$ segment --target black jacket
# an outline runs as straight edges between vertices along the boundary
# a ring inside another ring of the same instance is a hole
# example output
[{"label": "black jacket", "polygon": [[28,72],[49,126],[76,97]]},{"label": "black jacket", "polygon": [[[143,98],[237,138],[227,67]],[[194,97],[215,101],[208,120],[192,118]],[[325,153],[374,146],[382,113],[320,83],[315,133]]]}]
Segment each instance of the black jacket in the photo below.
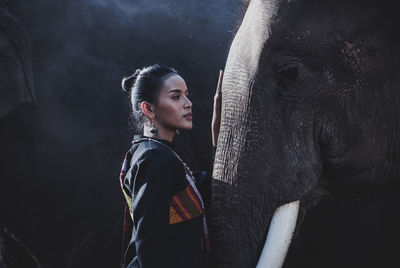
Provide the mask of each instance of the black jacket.
[{"label": "black jacket", "polygon": [[[126,193],[132,198],[133,218],[133,225],[132,236],[125,253],[125,264],[127,268],[174,267],[182,267],[200,268],[204,267],[202,244],[203,234],[203,220],[201,215],[178,223],[170,224],[170,203],[173,196],[185,189],[188,185],[183,165],[168,148],[154,141],[145,140],[134,144],[131,149],[132,157],[126,174],[123,180],[123,187]],[[210,176],[204,172],[196,172],[196,182],[203,180],[203,184],[210,185]],[[172,143],[162,139],[156,139],[161,142],[173,149]],[[134,135],[134,141],[146,137],[141,135]]]}]

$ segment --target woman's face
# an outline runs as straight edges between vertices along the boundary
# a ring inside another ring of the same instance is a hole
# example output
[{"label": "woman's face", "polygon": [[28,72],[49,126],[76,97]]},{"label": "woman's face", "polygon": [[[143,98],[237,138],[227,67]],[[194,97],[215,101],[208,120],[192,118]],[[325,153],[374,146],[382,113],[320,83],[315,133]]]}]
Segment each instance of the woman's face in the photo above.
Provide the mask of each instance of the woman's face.
[{"label": "woman's face", "polygon": [[185,129],[190,130],[192,127],[192,104],[188,97],[189,93],[185,82],[181,76],[177,75],[172,75],[164,81],[164,83],[160,91],[158,101],[158,105],[155,109],[155,119],[159,125],[174,131],[177,129]]}]

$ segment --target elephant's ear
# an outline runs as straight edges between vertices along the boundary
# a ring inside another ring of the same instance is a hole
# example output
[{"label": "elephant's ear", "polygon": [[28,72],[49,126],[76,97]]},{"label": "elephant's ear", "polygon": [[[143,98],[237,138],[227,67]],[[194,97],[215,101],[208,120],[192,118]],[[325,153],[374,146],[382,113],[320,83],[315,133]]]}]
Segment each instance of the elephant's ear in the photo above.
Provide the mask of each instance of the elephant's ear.
[{"label": "elephant's ear", "polygon": [[0,119],[12,111],[19,108],[21,106],[33,106],[35,103],[35,98],[32,69],[30,40],[27,33],[19,21],[4,8],[0,7],[0,57],[1,61],[0,66]]}]

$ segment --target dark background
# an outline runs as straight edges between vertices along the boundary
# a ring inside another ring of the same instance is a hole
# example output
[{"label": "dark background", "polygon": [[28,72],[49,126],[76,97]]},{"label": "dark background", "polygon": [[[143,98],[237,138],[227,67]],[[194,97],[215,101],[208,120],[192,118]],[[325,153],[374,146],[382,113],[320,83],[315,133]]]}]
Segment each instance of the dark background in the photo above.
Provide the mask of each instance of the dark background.
[{"label": "dark background", "polygon": [[118,179],[121,163],[125,152],[129,149],[133,130],[129,128],[130,103],[127,96],[121,89],[121,79],[142,66],[161,63],[176,67],[187,83],[193,104],[194,126],[191,131],[183,131],[175,139],[176,148],[195,169],[211,169],[211,122],[213,98],[218,78],[218,70],[223,69],[236,22],[240,15],[240,0],[199,1],[159,0],[91,0],[79,1],[39,0],[35,1],[12,0],[7,3],[7,10],[21,21],[31,40],[32,65],[36,98],[35,108],[28,109],[21,107],[0,118],[0,227],[5,227],[23,242],[38,259],[43,267],[118,267],[121,246],[123,199]]}]

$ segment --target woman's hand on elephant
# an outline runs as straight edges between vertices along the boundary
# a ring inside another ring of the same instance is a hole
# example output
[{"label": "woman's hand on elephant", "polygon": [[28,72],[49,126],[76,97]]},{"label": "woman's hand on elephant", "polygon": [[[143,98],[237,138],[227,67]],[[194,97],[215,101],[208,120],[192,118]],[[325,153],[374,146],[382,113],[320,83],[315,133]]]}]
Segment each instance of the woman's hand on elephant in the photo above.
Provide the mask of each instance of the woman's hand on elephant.
[{"label": "woman's hand on elephant", "polygon": [[219,70],[219,78],[216,91],[214,98],[213,113],[211,129],[212,129],[212,142],[214,147],[217,146],[217,142],[219,134],[220,125],[221,117],[221,111],[222,95],[221,90],[223,75],[223,70]]}]

